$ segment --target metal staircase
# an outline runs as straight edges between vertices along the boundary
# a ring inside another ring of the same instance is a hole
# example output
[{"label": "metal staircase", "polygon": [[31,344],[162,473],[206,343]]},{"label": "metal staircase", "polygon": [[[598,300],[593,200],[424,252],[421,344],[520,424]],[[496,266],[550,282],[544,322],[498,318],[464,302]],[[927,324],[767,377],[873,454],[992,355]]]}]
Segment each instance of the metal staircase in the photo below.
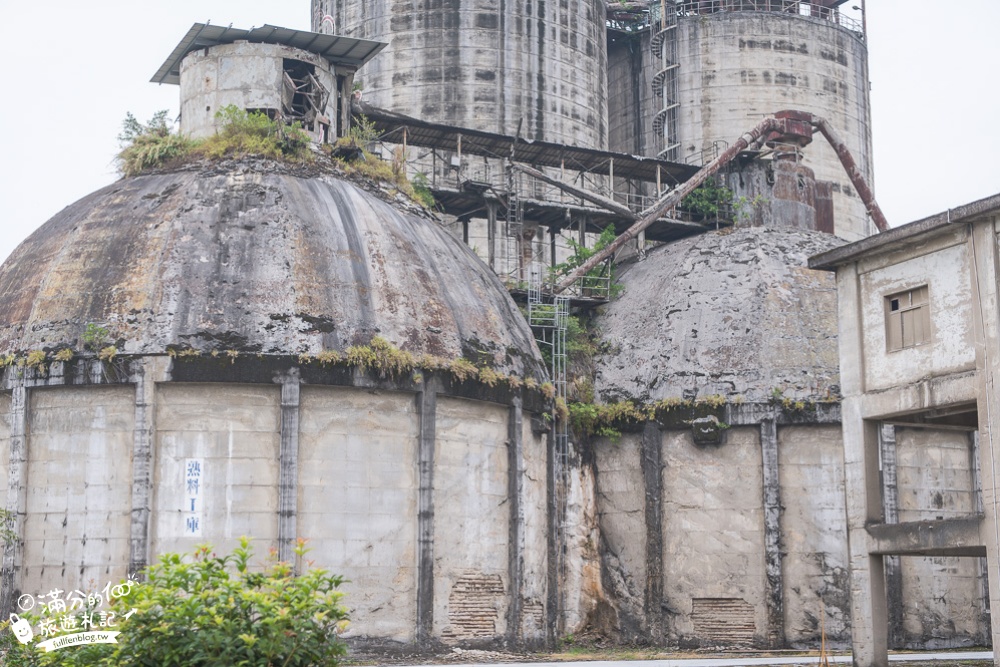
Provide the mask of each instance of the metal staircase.
[{"label": "metal staircase", "polygon": [[678,74],[679,66],[677,40],[677,7],[674,0],[663,0],[661,4],[662,10],[659,23],[659,30],[651,40],[651,47],[654,57],[660,60],[661,67],[654,76],[652,84],[654,95],[662,100],[661,108],[654,117],[653,124],[654,133],[662,142],[663,149],[657,154],[660,159],[676,161],[679,146],[677,111],[679,107]]}]

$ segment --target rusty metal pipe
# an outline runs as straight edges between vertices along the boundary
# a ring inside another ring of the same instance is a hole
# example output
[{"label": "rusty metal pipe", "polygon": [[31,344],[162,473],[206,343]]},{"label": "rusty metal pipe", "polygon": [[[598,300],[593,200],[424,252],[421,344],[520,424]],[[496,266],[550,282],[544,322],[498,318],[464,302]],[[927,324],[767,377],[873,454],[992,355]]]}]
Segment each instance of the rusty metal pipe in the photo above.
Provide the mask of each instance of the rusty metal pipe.
[{"label": "rusty metal pipe", "polygon": [[570,274],[552,290],[556,294],[561,293],[570,286],[579,278],[614,254],[627,242],[631,240],[678,204],[689,194],[746,148],[772,132],[780,131],[785,126],[777,118],[766,118],[751,130],[743,135],[726,150],[710,163],[706,165],[687,181],[662,197],[651,207],[640,213],[640,219],[601,251],[597,253]]},{"label": "rusty metal pipe", "polygon": [[881,209],[876,200],[872,190],[858,168],[854,159],[847,146],[826,119],[813,115],[810,122],[821,132],[836,153],[863,202],[877,229],[881,232],[887,231],[890,227]]}]

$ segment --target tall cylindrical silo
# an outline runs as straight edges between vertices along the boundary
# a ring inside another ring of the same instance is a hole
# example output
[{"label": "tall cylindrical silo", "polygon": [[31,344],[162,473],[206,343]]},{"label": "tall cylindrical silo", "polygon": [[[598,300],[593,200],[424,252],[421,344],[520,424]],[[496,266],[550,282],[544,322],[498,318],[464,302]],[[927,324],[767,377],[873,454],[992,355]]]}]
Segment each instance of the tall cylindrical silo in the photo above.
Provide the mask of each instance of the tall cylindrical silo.
[{"label": "tall cylindrical silo", "polygon": [[[867,49],[861,25],[838,12],[839,0],[823,0],[815,2],[726,2],[697,0],[665,4],[667,14],[653,43],[661,57],[661,69],[653,83],[662,94],[655,124],[664,138],[664,155],[673,159],[704,162],[766,116],[783,109],[798,109],[826,117],[843,137],[866,179],[872,179],[871,121],[869,103]],[[805,150],[804,163],[815,171],[817,180],[832,183],[837,235],[852,241],[874,233],[864,206],[832,148],[819,138]]]},{"label": "tall cylindrical silo", "polygon": [[357,74],[365,100],[374,105],[427,120],[505,134],[519,133],[525,138],[595,148],[607,148],[607,92],[604,0],[429,0],[420,3],[409,0],[312,0],[314,30],[390,42],[389,47]]}]

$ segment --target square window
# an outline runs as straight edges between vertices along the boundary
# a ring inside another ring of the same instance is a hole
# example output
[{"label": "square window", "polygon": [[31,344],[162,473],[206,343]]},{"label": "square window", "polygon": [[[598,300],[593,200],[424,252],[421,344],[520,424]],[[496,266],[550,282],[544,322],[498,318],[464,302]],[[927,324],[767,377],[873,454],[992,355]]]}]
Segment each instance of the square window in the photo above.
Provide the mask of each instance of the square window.
[{"label": "square window", "polygon": [[930,342],[930,323],[928,297],[928,287],[924,285],[910,290],[885,297],[885,308],[887,351],[895,351],[917,346]]}]

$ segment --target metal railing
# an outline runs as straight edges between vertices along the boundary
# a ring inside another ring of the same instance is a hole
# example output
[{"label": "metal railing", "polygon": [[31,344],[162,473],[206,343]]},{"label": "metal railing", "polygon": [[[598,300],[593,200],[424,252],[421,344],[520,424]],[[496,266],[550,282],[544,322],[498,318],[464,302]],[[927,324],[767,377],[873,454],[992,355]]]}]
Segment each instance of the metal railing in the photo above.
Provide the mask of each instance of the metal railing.
[{"label": "metal railing", "polygon": [[837,9],[810,2],[794,0],[682,0],[676,4],[678,16],[695,16],[729,12],[759,11],[789,14],[826,20],[859,34],[864,34],[862,21],[845,15]]}]

